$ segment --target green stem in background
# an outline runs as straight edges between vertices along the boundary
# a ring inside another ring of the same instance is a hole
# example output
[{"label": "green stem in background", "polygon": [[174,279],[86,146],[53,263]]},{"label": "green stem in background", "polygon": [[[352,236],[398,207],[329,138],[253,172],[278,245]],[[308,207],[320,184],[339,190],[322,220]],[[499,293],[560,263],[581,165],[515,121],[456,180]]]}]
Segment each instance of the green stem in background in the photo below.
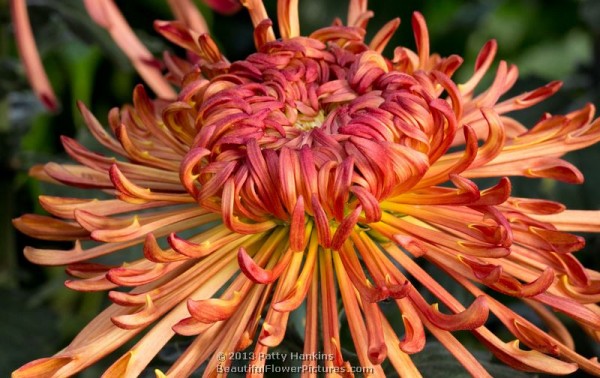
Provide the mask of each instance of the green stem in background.
[{"label": "green stem in background", "polygon": [[[87,104],[91,104],[94,81],[94,77],[102,55],[100,49],[96,46],[88,46],[78,43],[73,43],[66,47],[62,53],[61,59],[68,68],[70,75],[69,79],[72,97]],[[71,105],[71,109],[73,113],[73,119],[77,119],[80,117],[78,108],[75,101]]]},{"label": "green stem in background", "polygon": [[[0,256],[0,287],[14,287],[16,284],[16,277],[17,261],[15,253],[16,249],[15,240],[15,233],[13,229],[8,226],[4,226],[0,228],[0,237],[3,247]],[[12,215],[14,212],[14,204],[15,200],[13,186],[12,184],[14,175],[9,170],[8,166],[1,167],[2,177],[0,181],[0,221],[1,225],[10,225]],[[0,98],[0,139],[6,141],[6,134],[9,132],[3,128],[8,125],[8,101],[6,97]],[[6,142],[0,142],[4,151]]]},{"label": "green stem in background", "polygon": [[[10,131],[9,118],[9,104],[8,99],[5,93],[0,93],[0,153],[2,164],[0,168],[1,177],[0,182],[0,221],[0,240],[3,246],[0,256],[0,287],[15,287],[17,283],[16,271],[17,265],[17,260],[14,251],[16,250],[15,241],[15,234],[13,229],[7,225],[11,225],[11,217],[14,212],[14,191],[12,185],[14,174],[10,166],[10,152],[8,142],[9,138],[7,137]],[[9,28],[4,24],[0,24],[0,61],[8,58],[9,42]],[[8,9],[8,5],[6,0],[0,0],[0,9]]]}]

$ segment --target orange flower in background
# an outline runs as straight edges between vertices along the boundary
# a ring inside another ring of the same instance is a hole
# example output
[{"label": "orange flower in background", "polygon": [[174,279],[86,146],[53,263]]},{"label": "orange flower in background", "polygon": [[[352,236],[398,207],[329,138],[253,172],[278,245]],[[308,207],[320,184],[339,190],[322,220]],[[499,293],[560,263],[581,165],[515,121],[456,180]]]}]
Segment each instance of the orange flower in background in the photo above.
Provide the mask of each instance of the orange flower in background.
[{"label": "orange flower in background", "polygon": [[[12,377],[62,377],[76,374],[145,331],[133,347],[106,371],[105,377],[136,377],[176,334],[195,338],[163,377],[186,377],[204,364],[207,377],[228,371],[230,353],[244,350],[261,357],[283,341],[290,313],[305,304],[304,354],[327,354],[320,372],[351,372],[340,338],[340,298],[361,368],[374,376],[385,376],[381,364],[387,359],[402,377],[421,376],[410,357],[424,348],[428,332],[446,347],[473,377],[490,375],[452,332],[467,329],[501,361],[519,370],[565,375],[580,369],[600,377],[600,364],[576,353],[570,334],[553,310],[572,318],[594,339],[600,340],[600,273],[582,266],[572,254],[584,247],[584,240],[568,231],[600,232],[600,212],[567,210],[558,202],[512,197],[509,175],[583,183],[583,175],[561,156],[600,141],[600,123],[591,104],[565,115],[546,114],[530,129],[506,114],[541,102],[561,88],[558,81],[512,98],[502,98],[518,79],[517,68],[501,60],[490,88],[474,92],[494,61],[497,43],[490,41],[481,48],[471,79],[459,85],[451,79],[463,58],[431,54],[425,19],[417,12],[411,20],[418,51],[397,46],[391,58],[381,54],[401,20],[391,20],[367,43],[364,32],[371,13],[365,1],[351,0],[346,25],[338,21],[305,37],[300,35],[297,2],[278,0],[279,40],[260,0],[242,1],[252,19],[257,52],[242,61],[228,62],[208,34],[202,18],[188,1],[168,1],[179,21],[154,23],[158,33],[188,51],[187,60],[167,53],[162,60],[167,76],[127,25],[112,0],[85,1],[91,17],[110,32],[158,97],[153,101],[140,85],[134,90],[133,105],[110,111],[108,132],[81,103],[79,107],[91,132],[115,156],[105,156],[89,150],[74,140],[63,136],[63,145],[76,164],[49,163],[32,169],[32,176],[45,181],[96,190],[88,199],[41,196],[40,203],[52,216],[25,215],[13,221],[19,230],[38,239],[75,241],[69,251],[26,248],[25,255],[32,263],[67,266],[70,288],[83,291],[108,291],[113,304],[95,318],[67,347],[52,357],[32,361],[15,371]],[[22,51],[37,92],[48,100],[49,86],[39,81],[43,73],[31,39],[23,0],[11,2]],[[420,265],[426,259],[472,293],[472,303],[466,308]],[[548,330],[543,330],[495,299],[495,293],[521,298],[538,314]],[[139,244],[140,258],[115,267],[96,263],[94,259]],[[393,300],[405,329],[393,329],[378,304]],[[504,341],[485,327],[490,311],[514,337]],[[265,358],[254,358],[247,368],[251,375],[262,375]],[[495,186],[482,189],[471,179],[499,177]],[[317,359],[303,360],[303,372],[317,376]],[[222,12],[235,11],[237,2],[211,1]],[[425,290],[438,299],[446,309],[426,300]],[[108,195],[95,199],[98,188]]]}]

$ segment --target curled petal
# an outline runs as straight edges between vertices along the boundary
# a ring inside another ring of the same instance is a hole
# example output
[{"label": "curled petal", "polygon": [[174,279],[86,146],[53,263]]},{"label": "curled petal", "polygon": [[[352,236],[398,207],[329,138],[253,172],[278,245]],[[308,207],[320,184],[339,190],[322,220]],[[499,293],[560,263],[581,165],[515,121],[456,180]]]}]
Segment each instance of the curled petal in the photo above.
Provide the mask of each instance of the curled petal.
[{"label": "curled petal", "polygon": [[585,240],[583,237],[564,232],[535,227],[529,227],[530,231],[536,235],[542,238],[547,242],[551,244],[555,251],[559,253],[569,253],[581,250],[585,245]]},{"label": "curled petal", "polygon": [[353,63],[348,74],[348,83],[358,94],[362,94],[366,93],[373,83],[388,71],[387,64],[380,54],[370,51],[366,51]]},{"label": "curled petal", "polygon": [[488,126],[488,136],[484,144],[478,150],[477,156],[474,162],[472,163],[471,168],[475,168],[483,165],[491,161],[502,152],[506,141],[506,135],[504,126],[497,112],[490,108],[482,108],[481,112]]},{"label": "curled petal", "polygon": [[213,327],[214,323],[203,323],[199,321],[192,317],[188,317],[181,320],[173,326],[173,331],[180,335],[185,336],[194,336],[205,332],[212,327]]},{"label": "curled petal", "polygon": [[396,242],[403,248],[412,254],[416,257],[421,257],[427,253],[427,249],[424,243],[413,237],[399,234],[396,234],[392,236]]},{"label": "curled petal", "polygon": [[484,44],[479,53],[476,60],[474,69],[475,71],[473,76],[465,83],[459,86],[460,91],[465,97],[471,95],[476,87],[489,69],[493,61],[497,51],[497,44],[496,40],[490,40]]},{"label": "curled petal", "polygon": [[210,151],[204,148],[192,148],[186,155],[183,160],[181,164],[180,173],[180,178],[182,183],[187,190],[189,194],[196,198],[198,197],[199,191],[195,184],[198,174],[193,174],[194,170],[198,167],[200,163],[203,158],[210,154]]},{"label": "curled petal", "polygon": [[508,100],[495,106],[496,110],[503,111],[508,104],[512,102],[513,105],[511,110],[521,109],[530,107],[550,97],[556,93],[562,86],[562,81],[553,81],[543,86],[538,88],[532,91],[527,92],[513,99]]},{"label": "curled petal", "polygon": [[150,200],[161,200],[181,202],[193,202],[186,193],[176,193],[172,194],[162,193],[158,190],[153,190],[149,187],[142,187],[127,178],[121,171],[118,164],[113,164],[109,170],[109,177],[115,189],[116,189],[120,192],[118,197],[126,202],[139,204],[144,203]]},{"label": "curled petal", "polygon": [[291,260],[293,253],[290,248],[280,259],[272,270],[267,270],[262,268],[256,264],[243,247],[240,247],[238,251],[238,262],[241,270],[249,279],[256,283],[267,284],[274,282],[283,272]]},{"label": "curled petal", "polygon": [[200,50],[197,41],[198,36],[193,33],[181,22],[175,21],[176,22],[162,21],[158,20],[154,22],[154,29],[170,41],[188,50],[199,54]]},{"label": "curled petal", "polygon": [[64,221],[50,217],[32,214],[27,214],[13,220],[13,225],[20,231],[28,235],[39,239],[59,241],[85,239],[89,239],[90,235],[89,231],[85,229],[78,224]]},{"label": "curled petal", "polygon": [[148,233],[145,238],[144,244],[143,251],[145,258],[151,261],[160,263],[167,262],[171,262],[183,260],[187,259],[187,256],[174,252],[172,249],[164,250],[159,246],[155,236],[151,233]]},{"label": "curled petal", "polygon": [[519,339],[508,343],[504,343],[487,330],[478,332],[478,337],[492,352],[497,358],[510,366],[524,371],[535,372],[540,372],[558,375],[564,375],[572,373],[577,370],[577,364],[565,362],[546,355],[535,350],[525,351],[519,348]]},{"label": "curled petal", "polygon": [[338,168],[334,185],[334,214],[337,220],[341,222],[344,217],[344,210],[348,197],[349,190],[352,178],[352,174],[354,169],[354,159],[351,157],[345,159]]},{"label": "curled petal", "polygon": [[463,256],[459,256],[459,260],[464,263],[470,267],[472,271],[474,276],[482,282],[486,284],[492,284],[498,282],[503,272],[502,266],[498,265],[492,264],[479,263]]},{"label": "curled petal", "polygon": [[299,196],[293,211],[290,224],[290,246],[293,251],[302,251],[306,248],[307,239],[305,233],[305,226],[304,203],[303,196]]},{"label": "curled petal", "polygon": [[449,331],[466,330],[471,330],[482,326],[488,318],[489,310],[485,296],[478,296],[467,309],[459,313],[451,315],[444,314],[439,311],[437,304],[432,305],[431,307],[427,305],[425,301],[420,295],[413,292],[410,296],[412,300],[426,318],[433,324],[440,329]]},{"label": "curled petal", "polygon": [[523,285],[519,293],[522,297],[532,297],[546,291],[554,281],[555,274],[553,268],[546,268],[538,278],[531,282]]},{"label": "curled petal", "polygon": [[119,286],[107,280],[105,275],[101,274],[96,276],[83,279],[71,280],[66,280],[64,284],[70,289],[83,292],[88,292],[105,291],[113,289]]},{"label": "curled petal", "polygon": [[526,177],[541,178],[549,178],[564,182],[571,184],[580,184],[584,182],[583,174],[573,165],[562,159],[542,159],[532,164],[524,170],[524,174]]},{"label": "curled petal", "polygon": [[367,223],[376,222],[380,220],[382,215],[381,209],[379,205],[379,201],[375,198],[371,192],[361,187],[356,186],[352,186],[350,190],[358,199],[365,213],[365,219]]},{"label": "curled petal", "polygon": [[221,207],[223,223],[232,231],[243,234],[255,234],[263,232],[273,228],[277,225],[274,221],[270,220],[258,223],[245,223],[239,220],[239,219],[234,213],[234,200],[235,190],[233,178],[229,178],[225,183],[223,190]]},{"label": "curled petal", "polygon": [[[432,147],[432,149],[429,153],[429,160],[432,165],[435,162],[446,153],[448,149],[451,145],[458,127],[458,121],[453,110],[447,102],[439,98],[431,101],[429,104],[435,122],[439,125],[438,127],[443,130],[443,136],[438,139],[438,143]],[[459,100],[455,100],[457,103]]]},{"label": "curled petal", "polygon": [[387,358],[387,348],[384,341],[381,313],[376,303],[363,303],[363,309],[365,316],[365,322],[368,338],[368,348],[367,353],[370,362],[376,365],[380,364]]},{"label": "curled petal", "polygon": [[138,286],[152,282],[163,276],[169,271],[176,267],[179,264],[154,264],[150,269],[140,269],[124,267],[111,268],[107,273],[107,278],[112,282],[121,286]]},{"label": "curled petal", "polygon": [[176,251],[184,255],[191,257],[197,258],[201,258],[209,254],[215,250],[215,246],[209,242],[205,242],[198,244],[192,243],[186,240],[179,237],[174,233],[171,233],[168,238],[169,245]]},{"label": "curled petal", "polygon": [[158,314],[158,308],[154,304],[151,298],[148,294],[146,297],[146,302],[142,310],[138,312],[131,314],[116,316],[111,318],[111,321],[117,326],[123,329],[135,329],[144,327],[148,325],[153,322],[157,318]]},{"label": "curled petal", "polygon": [[419,58],[420,68],[423,69],[427,68],[427,64],[429,60],[430,54],[429,47],[429,36],[427,26],[424,18],[420,12],[414,12],[412,18],[412,25],[418,53]]},{"label": "curled petal", "polygon": [[315,168],[314,155],[311,149],[305,146],[300,150],[299,160],[303,177],[303,183],[305,187],[305,194],[315,194],[318,192],[317,183],[317,173]]},{"label": "curled petal", "polygon": [[402,318],[405,331],[405,336],[399,343],[400,349],[406,353],[413,354],[422,351],[425,346],[426,339],[423,325],[411,304],[403,307],[403,313]]},{"label": "curled petal", "polygon": [[113,137],[109,135],[96,118],[88,109],[83,102],[77,100],[77,105],[80,112],[88,128],[94,136],[96,140],[106,147],[120,155],[125,155],[126,153],[117,141]]},{"label": "curled petal", "polygon": [[[253,24],[255,28],[265,20],[269,19],[264,5],[261,0],[240,0],[240,3],[245,7],[246,7],[250,15]],[[274,31],[269,27],[267,40],[271,41],[275,40]],[[222,1],[220,0],[208,0],[211,1]]]},{"label": "curled petal", "polygon": [[234,291],[233,296],[229,299],[210,299],[195,301],[197,300],[188,300],[187,307],[191,315],[197,320],[203,323],[210,324],[219,321],[225,320],[231,317],[241,302],[242,298],[239,291]]},{"label": "curled petal", "polygon": [[258,340],[261,345],[268,347],[274,347],[280,344],[284,339],[287,320],[287,313],[284,315],[279,315],[275,317],[271,323],[265,321],[263,324],[261,333]]},{"label": "curled petal", "polygon": [[205,33],[198,37],[198,43],[200,47],[201,57],[205,59],[210,63],[215,64],[219,62],[223,62],[223,58],[220,51],[218,47],[214,41],[209,34]]},{"label": "curled petal", "polygon": [[293,287],[283,300],[273,304],[273,309],[280,312],[290,312],[299,307],[309,291],[313,276],[319,247],[317,241],[316,234],[312,233],[308,253],[302,272]]},{"label": "curled petal", "polygon": [[210,231],[203,234],[207,236],[207,238],[199,243],[195,243],[191,241],[181,238],[174,233],[172,233],[168,236],[167,241],[174,251],[190,258],[202,258],[208,256],[220,248],[228,245],[232,245],[246,240],[250,236],[237,234],[223,227],[217,227]]},{"label": "curled petal", "polygon": [[502,204],[509,198],[511,191],[511,184],[509,178],[503,177],[500,181],[496,186],[483,190],[480,194],[480,198],[476,201],[471,204],[477,206],[492,206]]},{"label": "curled petal", "polygon": [[436,79],[448,93],[452,101],[452,106],[456,119],[460,120],[462,118],[463,110],[463,99],[459,92],[459,90],[456,85],[449,77],[442,73],[438,71],[433,71],[432,73]]},{"label": "curled petal", "polygon": [[550,337],[541,332],[536,328],[531,327],[527,324],[522,323],[515,319],[514,324],[514,328],[516,332],[516,337],[531,348],[550,355],[557,356],[560,354],[557,343],[552,341]]},{"label": "curled petal", "polygon": [[93,263],[80,262],[80,263],[69,264],[66,269],[66,273],[74,277],[83,278],[87,278],[96,276],[98,274],[104,274],[113,268],[117,267],[113,265],[108,265]]},{"label": "curled petal", "polygon": [[545,200],[522,198],[511,197],[508,201],[510,205],[523,212],[528,213],[543,215],[557,214],[564,211],[566,207],[562,204],[557,202]]},{"label": "curled petal", "polygon": [[553,253],[552,255],[559,263],[566,273],[566,277],[568,277],[569,282],[580,288],[590,287],[592,289],[590,275],[588,272],[579,260],[571,254],[561,254]]},{"label": "curled petal", "polygon": [[[223,164],[215,175],[202,185],[197,198],[198,202],[202,204],[212,197],[218,194],[219,191],[221,191],[226,180],[228,180],[234,172],[237,164],[236,162],[228,162]],[[193,176],[187,179],[193,179]]]},{"label": "curled petal", "polygon": [[331,248],[334,250],[339,250],[344,242],[348,239],[358,220],[360,213],[362,210],[362,206],[358,205],[346,218],[343,219],[333,236],[331,244]]},{"label": "curled petal", "polygon": [[316,194],[313,194],[311,200],[313,210],[314,214],[314,218],[316,226],[316,230],[319,238],[319,244],[325,248],[329,248],[331,240],[331,235],[330,230],[329,221],[325,212],[323,208],[318,199]]},{"label": "curled petal", "polygon": [[449,205],[476,204],[480,198],[481,194],[476,184],[470,180],[458,175],[450,174],[449,176],[452,182],[457,188],[457,190],[449,190],[448,188],[432,187],[418,191],[404,194],[395,198],[394,201],[399,203],[419,205]]},{"label": "curled petal", "polygon": [[369,47],[373,50],[379,53],[382,53],[390,39],[391,39],[395,31],[397,30],[401,23],[400,18],[395,18],[384,25],[377,33],[370,42]]},{"label": "curled petal", "polygon": [[254,33],[254,42],[257,49],[259,49],[264,45],[270,41],[273,36],[273,31],[272,27],[273,23],[270,19],[266,19],[261,21],[258,25],[255,26]]}]

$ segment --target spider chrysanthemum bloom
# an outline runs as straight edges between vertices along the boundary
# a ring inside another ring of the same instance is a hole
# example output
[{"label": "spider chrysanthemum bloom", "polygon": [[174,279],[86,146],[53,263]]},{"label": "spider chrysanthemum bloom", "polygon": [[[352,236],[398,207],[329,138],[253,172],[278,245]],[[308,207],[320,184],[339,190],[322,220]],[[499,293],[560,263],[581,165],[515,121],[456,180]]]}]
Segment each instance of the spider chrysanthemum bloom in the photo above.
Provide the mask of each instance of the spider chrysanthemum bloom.
[{"label": "spider chrysanthemum bloom", "polygon": [[[207,377],[222,372],[232,363],[229,352],[252,351],[249,372],[260,375],[266,353],[283,341],[290,313],[305,304],[304,354],[325,354],[322,372],[351,371],[340,340],[340,299],[362,369],[375,376],[384,376],[381,364],[387,359],[402,377],[420,376],[410,356],[424,349],[427,332],[441,342],[474,377],[490,376],[452,331],[469,330],[500,360],[519,370],[568,375],[579,368],[600,376],[598,361],[576,354],[570,334],[551,309],[572,318],[594,338],[600,339],[600,273],[583,267],[572,254],[584,247],[583,239],[566,231],[600,232],[600,213],[567,210],[557,202],[511,197],[510,175],[582,183],[582,174],[560,156],[600,141],[600,121],[595,119],[592,104],[566,115],[546,114],[529,130],[507,114],[544,101],[561,87],[558,81],[512,98],[500,99],[517,82],[517,68],[501,61],[490,88],[474,91],[492,64],[497,47],[493,40],[482,46],[471,79],[458,85],[451,78],[463,59],[431,54],[425,21],[418,12],[411,19],[418,51],[397,46],[391,58],[381,53],[401,21],[392,19],[367,43],[364,30],[371,15],[365,1],[351,0],[346,25],[338,21],[305,37],[300,35],[296,1],[278,1],[279,40],[260,0],[243,1],[254,23],[257,53],[232,64],[224,58],[187,2],[170,1],[180,21],[155,23],[157,31],[189,52],[186,60],[165,54],[166,77],[179,88],[176,98],[154,64],[149,64],[111,0],[86,2],[91,15],[120,41],[131,43],[130,57],[161,99],[151,100],[141,86],[134,91],[133,105],[109,113],[111,136],[81,104],[82,115],[95,138],[118,157],[101,156],[65,136],[63,146],[78,164],[49,164],[31,171],[45,181],[105,191],[112,199],[40,197],[41,204],[52,216],[26,215],[13,222],[22,231],[39,239],[75,241],[71,251],[25,249],[28,259],[38,264],[68,266],[70,288],[86,291],[108,290],[113,304],[90,323],[71,344],[54,356],[29,363],[13,373],[14,377],[64,377],[78,372],[145,331],[134,346],[108,369],[106,377],[137,377],[175,333],[195,338],[165,375],[184,378],[204,364]],[[466,308],[420,266],[423,260],[435,264],[472,294],[472,303]],[[539,316],[549,330],[544,331],[494,298],[495,293],[522,298]],[[140,244],[140,258],[115,267],[99,264],[93,259]],[[379,307],[383,300],[394,302],[405,329],[393,329]],[[514,337],[502,341],[484,325],[491,311]],[[303,360],[306,376],[317,376],[317,358]],[[483,190],[470,179],[498,177],[497,184]],[[446,306],[442,312],[414,287],[422,287]]]}]

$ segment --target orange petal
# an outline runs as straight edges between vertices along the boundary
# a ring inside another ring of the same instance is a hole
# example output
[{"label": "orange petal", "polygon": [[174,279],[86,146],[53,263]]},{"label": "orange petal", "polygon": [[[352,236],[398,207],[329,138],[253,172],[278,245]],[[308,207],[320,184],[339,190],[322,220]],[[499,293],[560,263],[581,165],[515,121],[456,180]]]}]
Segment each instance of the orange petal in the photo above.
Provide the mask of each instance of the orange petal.
[{"label": "orange petal", "polygon": [[[204,18],[192,0],[168,0],[168,3],[176,17],[183,22],[190,28],[199,33],[204,33],[208,32],[208,27]],[[229,3],[233,6],[237,5],[238,10],[241,6],[236,0],[217,0],[219,5]]]},{"label": "orange petal", "polygon": [[166,99],[172,99],[176,98],[175,91],[164,78],[158,68],[154,64],[150,64],[155,60],[150,52],[140,41],[128,25],[126,20],[112,0],[85,0],[84,3],[87,10],[93,20],[101,26],[107,29],[117,44],[128,57],[138,72],[159,97]]},{"label": "orange petal", "polygon": [[274,282],[283,272],[288,265],[293,255],[292,249],[288,249],[280,259],[272,270],[267,270],[262,268],[256,264],[243,247],[240,247],[238,251],[238,261],[240,268],[245,275],[255,283],[266,284]]},{"label": "orange petal", "polygon": [[66,365],[73,361],[74,357],[51,357],[39,359],[28,363],[12,373],[11,378],[48,378],[52,377]]},{"label": "orange petal", "polygon": [[357,223],[360,213],[362,210],[362,206],[359,205],[341,222],[333,236],[331,244],[331,248],[334,250],[339,250],[348,238],[350,234],[353,230]]},{"label": "orange petal", "polygon": [[133,329],[142,328],[148,325],[157,319],[159,310],[154,304],[150,296],[146,294],[146,302],[143,308],[139,311],[132,314],[123,315],[117,316],[111,318],[112,322],[117,326],[123,329]]},{"label": "orange petal", "polygon": [[300,195],[297,200],[291,218],[289,235],[290,247],[294,252],[302,251],[306,248],[307,240],[305,233],[305,223],[304,202],[303,197],[304,196]]},{"label": "orange petal", "polygon": [[14,0],[9,2],[11,11],[11,16],[15,30],[17,45],[29,81],[35,93],[46,108],[52,111],[57,111],[59,106],[58,102],[47,77],[36,46],[27,10],[26,0]]},{"label": "orange petal", "polygon": [[70,240],[89,239],[90,235],[89,231],[84,229],[78,224],[71,222],[67,222],[54,218],[46,216],[31,214],[26,214],[18,218],[13,219],[12,223],[18,230],[30,236],[40,239],[45,240],[66,241]]},{"label": "orange petal", "polygon": [[197,320],[207,324],[229,319],[237,309],[243,298],[239,291],[234,291],[233,296],[229,299],[217,299],[213,298],[204,300],[187,300],[187,307],[191,315]]},{"label": "orange petal", "polygon": [[413,291],[412,295],[409,294],[415,304],[427,319],[437,327],[443,330],[451,331],[464,330],[471,330],[479,327],[483,325],[487,319],[489,314],[489,310],[485,296],[478,296],[466,310],[455,314],[449,315],[441,313],[438,309],[437,303],[429,307],[421,296],[417,294]]},{"label": "orange petal", "polygon": [[278,0],[277,7],[277,11],[278,15],[277,19],[279,23],[279,27],[281,35],[284,40],[289,39],[296,37],[300,35],[300,26],[298,12],[298,0]]},{"label": "orange petal", "polygon": [[388,22],[378,31],[369,44],[369,48],[379,53],[382,53],[390,39],[391,39],[395,31],[397,30],[401,23],[400,18],[395,18]]}]

